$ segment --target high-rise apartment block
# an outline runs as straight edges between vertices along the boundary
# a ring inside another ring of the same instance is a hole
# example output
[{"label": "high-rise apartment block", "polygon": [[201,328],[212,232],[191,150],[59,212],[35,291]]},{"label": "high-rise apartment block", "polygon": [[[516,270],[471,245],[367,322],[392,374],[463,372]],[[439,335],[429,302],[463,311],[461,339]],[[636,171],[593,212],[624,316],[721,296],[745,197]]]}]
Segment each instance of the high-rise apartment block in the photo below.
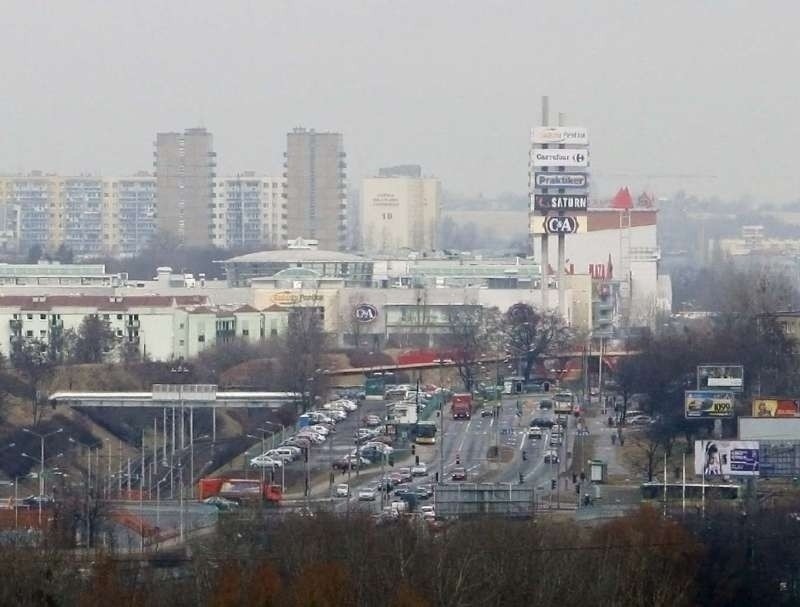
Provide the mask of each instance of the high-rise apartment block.
[{"label": "high-rise apartment block", "polygon": [[219,178],[215,179],[215,199],[212,217],[212,226],[213,244],[221,248],[232,249],[278,248],[286,245],[286,204],[283,195],[283,185],[280,179],[259,176],[252,172],[246,172],[234,177]]},{"label": "high-rise apartment block", "polygon": [[379,170],[379,177],[364,179],[360,201],[362,246],[366,252],[397,253],[403,251],[431,251],[437,247],[436,230],[439,217],[441,194],[441,184],[437,178],[422,178],[420,166],[403,166]]},{"label": "high-rise apartment block", "polygon": [[213,136],[203,128],[191,128],[182,133],[157,133],[154,165],[156,174],[158,210],[157,228],[177,235],[180,242],[188,246],[209,246],[212,241],[212,208],[216,158],[213,148]]},{"label": "high-rise apartment block", "polygon": [[139,255],[149,243],[156,231],[157,206],[156,201],[156,178],[148,173],[140,172],[133,176],[107,180],[107,188],[112,204],[112,215],[107,225],[107,234],[106,243],[113,255],[123,257],[133,257]]},{"label": "high-rise apartment block", "polygon": [[318,240],[320,249],[339,250],[346,248],[347,225],[346,155],[343,148],[343,136],[339,133],[318,132],[301,128],[297,128],[287,135],[287,146],[284,176],[286,180],[285,193],[287,201],[287,237],[291,239],[299,237]]}]

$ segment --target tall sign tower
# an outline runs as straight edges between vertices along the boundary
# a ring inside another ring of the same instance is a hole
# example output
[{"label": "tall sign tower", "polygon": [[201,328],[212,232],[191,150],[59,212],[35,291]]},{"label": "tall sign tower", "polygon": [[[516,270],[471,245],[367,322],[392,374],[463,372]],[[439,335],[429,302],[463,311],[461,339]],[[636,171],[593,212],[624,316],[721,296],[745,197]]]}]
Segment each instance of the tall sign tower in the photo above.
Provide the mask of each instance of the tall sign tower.
[{"label": "tall sign tower", "polygon": [[568,235],[587,231],[587,218],[590,178],[589,146],[588,131],[583,127],[566,126],[565,116],[559,113],[558,126],[549,126],[549,101],[547,97],[542,97],[542,124],[531,129],[529,185],[530,200],[529,221],[531,252],[535,255],[536,239],[540,241],[542,276],[542,309],[549,309],[548,292],[550,277],[549,250],[549,239],[551,235],[557,238],[558,254],[556,273],[558,288],[558,311],[563,318],[566,313],[564,277],[565,271],[565,239]]}]

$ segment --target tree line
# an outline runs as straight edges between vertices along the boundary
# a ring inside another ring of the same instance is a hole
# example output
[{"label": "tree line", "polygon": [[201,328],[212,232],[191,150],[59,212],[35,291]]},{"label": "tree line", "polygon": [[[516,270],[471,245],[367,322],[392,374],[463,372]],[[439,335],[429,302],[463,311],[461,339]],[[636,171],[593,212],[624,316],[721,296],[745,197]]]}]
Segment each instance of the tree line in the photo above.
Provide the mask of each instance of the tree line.
[{"label": "tree line", "polygon": [[0,554],[0,603],[27,606],[50,605],[170,605],[326,607],[371,606],[410,607],[450,607],[538,605],[647,605],[651,607],[793,605],[800,599],[800,549],[796,540],[800,526],[790,509],[756,509],[746,515],[724,510],[677,519],[666,518],[647,506],[630,515],[591,526],[542,518],[522,521],[491,519],[443,523],[433,528],[417,519],[378,525],[367,515],[337,516],[327,512],[279,517],[258,511],[225,517],[213,537],[193,542],[189,553],[150,555],[155,566],[147,567],[109,552],[75,556],[60,549],[55,535],[40,547],[8,543]]}]

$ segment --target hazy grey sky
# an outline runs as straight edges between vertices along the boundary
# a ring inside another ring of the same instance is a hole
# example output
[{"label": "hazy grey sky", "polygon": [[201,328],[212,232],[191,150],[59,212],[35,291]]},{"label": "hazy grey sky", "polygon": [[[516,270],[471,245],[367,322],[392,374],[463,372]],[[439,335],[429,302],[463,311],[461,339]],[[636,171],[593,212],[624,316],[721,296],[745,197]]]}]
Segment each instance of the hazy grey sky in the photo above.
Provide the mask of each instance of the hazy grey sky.
[{"label": "hazy grey sky", "polygon": [[[297,125],[344,132],[351,183],[359,188],[361,178],[390,163],[419,163],[442,178],[446,189],[468,193],[526,192],[529,128],[539,120],[540,95],[549,94],[553,110],[567,112],[569,123],[590,128],[594,177],[601,191],[646,182],[661,196],[682,186],[696,194],[797,200],[800,181],[796,157],[800,131],[798,79],[800,4],[794,1],[541,2],[439,1],[151,1],[5,0],[1,2],[0,67],[4,84],[0,98],[0,173],[32,170],[118,174],[152,168],[152,144],[155,132],[204,125],[214,133],[221,174],[249,169],[280,175],[286,131]],[[657,175],[714,175],[717,179],[678,180]]]}]

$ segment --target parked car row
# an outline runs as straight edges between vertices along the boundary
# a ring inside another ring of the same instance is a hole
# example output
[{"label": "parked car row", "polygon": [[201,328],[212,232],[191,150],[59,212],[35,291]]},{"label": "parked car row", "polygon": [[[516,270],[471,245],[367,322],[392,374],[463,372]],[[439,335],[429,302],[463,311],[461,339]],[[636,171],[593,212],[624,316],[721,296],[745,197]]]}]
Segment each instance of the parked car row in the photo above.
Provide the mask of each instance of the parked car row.
[{"label": "parked car row", "polygon": [[358,407],[356,401],[343,398],[322,404],[321,410],[309,411],[302,416],[303,424],[295,434],[283,440],[278,448],[271,449],[249,460],[252,466],[278,469],[303,457],[303,452],[315,446],[321,445],[336,432],[336,425],[347,418],[350,413],[356,411]]}]

